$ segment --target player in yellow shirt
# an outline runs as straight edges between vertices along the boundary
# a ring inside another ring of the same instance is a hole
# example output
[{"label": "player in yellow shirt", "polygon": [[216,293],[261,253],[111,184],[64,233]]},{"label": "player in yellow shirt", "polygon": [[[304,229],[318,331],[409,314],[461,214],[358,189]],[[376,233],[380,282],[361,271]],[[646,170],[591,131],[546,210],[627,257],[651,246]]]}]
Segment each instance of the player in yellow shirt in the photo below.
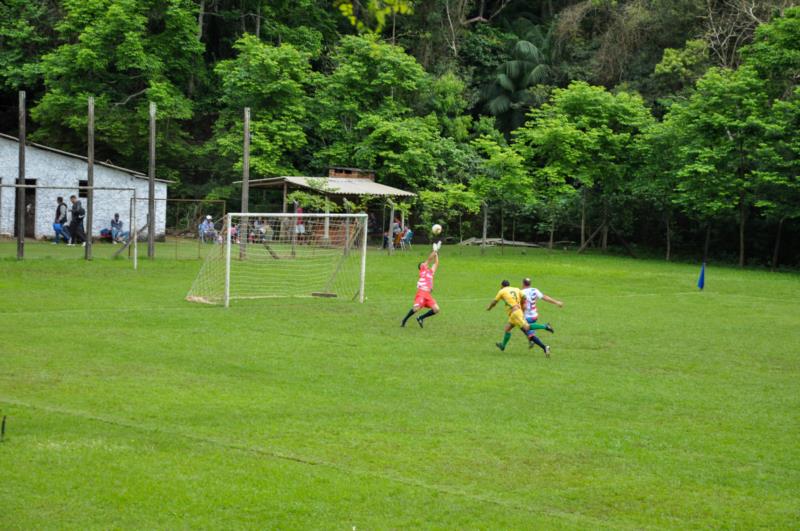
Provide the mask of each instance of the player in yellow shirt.
[{"label": "player in yellow shirt", "polygon": [[534,333],[524,316],[522,309],[522,305],[524,301],[524,297],[520,289],[515,287],[510,287],[510,282],[507,280],[503,280],[500,289],[494,299],[487,308],[487,312],[491,310],[502,300],[506,304],[508,316],[508,321],[504,329],[504,336],[502,342],[495,344],[502,351],[504,351],[511,336],[511,332],[514,327],[518,327],[524,331],[529,340],[529,348],[535,344],[533,341]]}]

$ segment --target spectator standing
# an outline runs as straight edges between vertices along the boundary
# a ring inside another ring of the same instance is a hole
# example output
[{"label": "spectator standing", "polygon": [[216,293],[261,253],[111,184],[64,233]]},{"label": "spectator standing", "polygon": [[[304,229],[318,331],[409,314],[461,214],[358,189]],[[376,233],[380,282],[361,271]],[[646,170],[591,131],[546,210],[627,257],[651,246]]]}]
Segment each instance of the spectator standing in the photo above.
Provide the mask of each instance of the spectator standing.
[{"label": "spectator standing", "polygon": [[68,208],[64,202],[63,197],[57,197],[57,204],[53,226],[55,234],[52,244],[58,244],[60,239],[63,238],[64,243],[69,243],[69,235],[66,231],[67,217]]},{"label": "spectator standing", "polygon": [[298,236],[302,237],[305,233],[305,228],[303,220],[303,210],[302,206],[298,206],[296,210],[297,218],[295,231]]},{"label": "spectator standing", "polygon": [[84,230],[83,221],[86,212],[81,203],[74,194],[70,196],[70,201],[72,205],[71,210],[71,218],[69,227],[69,231],[71,236],[71,243],[67,245],[73,245],[76,243],[81,243],[84,247],[86,244],[86,235]]}]

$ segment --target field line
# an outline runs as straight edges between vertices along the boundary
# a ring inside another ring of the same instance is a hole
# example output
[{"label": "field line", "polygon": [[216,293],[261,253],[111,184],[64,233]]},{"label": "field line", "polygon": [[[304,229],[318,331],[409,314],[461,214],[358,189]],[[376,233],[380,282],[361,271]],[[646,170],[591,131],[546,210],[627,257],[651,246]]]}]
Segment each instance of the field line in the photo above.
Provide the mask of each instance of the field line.
[{"label": "field line", "polygon": [[408,486],[432,491],[442,494],[468,499],[474,501],[545,516],[588,523],[600,527],[607,526],[606,522],[584,514],[547,509],[535,509],[526,505],[491,496],[475,494],[443,485],[433,484],[416,479],[345,467],[330,461],[298,455],[277,449],[246,445],[228,440],[197,435],[177,430],[171,430],[107,416],[94,415],[81,411],[32,403],[0,396],[0,402],[20,407],[79,418],[85,420],[112,425],[141,432],[161,433],[214,447],[259,455],[279,460],[289,461],[310,466],[324,467],[345,474],[353,474],[374,479],[402,484]]}]

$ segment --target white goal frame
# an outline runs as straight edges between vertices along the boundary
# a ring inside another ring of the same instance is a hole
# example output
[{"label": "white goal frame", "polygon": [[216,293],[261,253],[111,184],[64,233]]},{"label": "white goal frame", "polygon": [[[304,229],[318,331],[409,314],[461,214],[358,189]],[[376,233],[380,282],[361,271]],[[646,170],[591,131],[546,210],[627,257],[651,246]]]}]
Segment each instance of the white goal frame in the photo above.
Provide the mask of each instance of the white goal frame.
[{"label": "white goal frame", "polygon": [[303,219],[324,219],[326,234],[329,219],[346,219],[357,220],[362,223],[363,232],[360,236],[361,240],[353,246],[360,251],[360,255],[358,290],[356,295],[360,304],[365,301],[365,288],[368,227],[368,217],[366,213],[293,213],[249,212],[245,213],[239,212],[226,213],[223,219],[223,224],[225,235],[224,246],[225,244],[224,257],[225,270],[224,275],[224,288],[223,303],[226,308],[230,307],[231,293],[231,261],[232,251],[231,226],[234,218],[296,218],[301,215]]}]

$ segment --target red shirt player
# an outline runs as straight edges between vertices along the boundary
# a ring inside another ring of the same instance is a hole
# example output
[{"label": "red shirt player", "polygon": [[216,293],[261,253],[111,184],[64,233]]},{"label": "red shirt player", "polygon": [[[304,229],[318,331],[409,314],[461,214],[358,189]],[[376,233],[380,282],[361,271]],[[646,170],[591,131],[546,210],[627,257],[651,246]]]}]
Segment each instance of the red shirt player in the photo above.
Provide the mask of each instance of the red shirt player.
[{"label": "red shirt player", "polygon": [[423,321],[427,318],[439,313],[440,309],[436,301],[432,296],[433,284],[434,276],[439,266],[438,250],[442,244],[436,242],[433,247],[433,251],[429,256],[426,261],[419,264],[419,278],[417,284],[417,291],[413,305],[403,320],[401,326],[404,327],[408,319],[422,308],[429,308],[429,311],[416,319],[420,327],[423,327]]}]

